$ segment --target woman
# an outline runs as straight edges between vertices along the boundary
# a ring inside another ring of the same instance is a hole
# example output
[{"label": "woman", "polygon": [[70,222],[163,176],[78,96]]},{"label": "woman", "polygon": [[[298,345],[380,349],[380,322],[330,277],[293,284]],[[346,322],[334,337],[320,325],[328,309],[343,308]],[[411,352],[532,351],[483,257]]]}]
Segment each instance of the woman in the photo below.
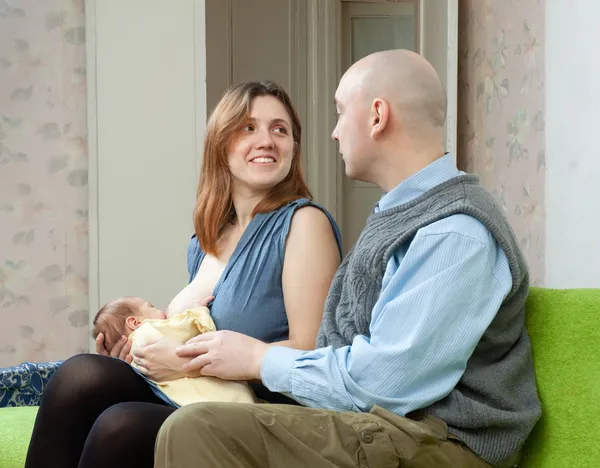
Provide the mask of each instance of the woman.
[{"label": "woman", "polygon": [[[212,293],[211,312],[218,329],[233,330],[267,342],[276,342],[301,349],[313,349],[330,283],[340,261],[339,233],[330,215],[309,201],[310,195],[301,174],[300,153],[301,129],[299,119],[285,91],[274,83],[244,83],[227,92],[216,108],[207,125],[202,170],[194,215],[195,235],[188,250],[188,266],[191,282],[170,304],[167,311],[170,316],[195,305]],[[176,356],[174,343],[164,339],[143,349],[132,358],[124,339],[109,354],[122,360],[109,358],[100,335],[96,346],[102,355],[80,355],[67,360],[57,371],[45,390],[31,440],[25,467],[91,468],[103,466],[152,467],[155,437],[163,421],[174,411],[147,382],[122,359],[134,360],[144,375],[158,381],[171,380],[186,375],[183,366],[191,359]]]}]

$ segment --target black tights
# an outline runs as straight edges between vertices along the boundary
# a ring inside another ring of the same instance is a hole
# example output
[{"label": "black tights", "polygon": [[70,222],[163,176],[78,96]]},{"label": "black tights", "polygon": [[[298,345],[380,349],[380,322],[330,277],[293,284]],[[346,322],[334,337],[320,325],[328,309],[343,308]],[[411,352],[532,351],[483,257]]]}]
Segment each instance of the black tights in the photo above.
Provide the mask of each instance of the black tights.
[{"label": "black tights", "polygon": [[126,363],[117,359],[96,355],[86,354],[72,357],[59,367],[44,391],[29,447],[25,468],[87,468],[106,467],[153,468],[155,440],[161,425],[175,409],[164,404],[152,391],[148,384]]}]

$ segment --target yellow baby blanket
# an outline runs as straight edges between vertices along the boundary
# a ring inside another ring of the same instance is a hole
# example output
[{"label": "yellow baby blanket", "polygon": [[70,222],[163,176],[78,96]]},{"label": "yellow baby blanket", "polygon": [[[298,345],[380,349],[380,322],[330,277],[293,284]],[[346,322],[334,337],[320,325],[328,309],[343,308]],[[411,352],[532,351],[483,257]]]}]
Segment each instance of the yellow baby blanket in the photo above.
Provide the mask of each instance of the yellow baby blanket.
[{"label": "yellow baby blanket", "polygon": [[[191,378],[185,378],[164,382],[155,382],[162,391],[174,402],[181,406],[193,403],[213,401],[226,402],[255,403],[255,398],[253,392],[245,382],[229,381],[206,376]],[[192,338],[200,334],[215,331],[216,328],[207,307],[198,307],[173,316],[165,320],[155,319],[149,319],[144,321],[141,326],[130,335],[132,342],[132,349],[156,341],[164,336],[183,344]]]}]

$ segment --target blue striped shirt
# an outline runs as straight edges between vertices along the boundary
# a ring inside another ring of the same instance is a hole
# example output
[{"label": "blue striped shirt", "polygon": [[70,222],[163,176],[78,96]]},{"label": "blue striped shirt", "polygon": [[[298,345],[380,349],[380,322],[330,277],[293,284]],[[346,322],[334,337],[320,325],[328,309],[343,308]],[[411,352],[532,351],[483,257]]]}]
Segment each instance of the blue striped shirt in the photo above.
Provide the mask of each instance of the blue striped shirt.
[{"label": "blue striped shirt", "polygon": [[[481,337],[493,319],[513,283],[507,258],[483,224],[468,215],[458,214],[440,220],[419,230],[412,240],[398,248],[387,264],[380,295],[372,311],[370,337],[356,336],[351,345],[335,349],[328,347],[306,352],[277,346],[269,349],[262,364],[261,375],[263,382],[270,390],[283,393],[307,406],[346,411],[369,411],[375,404],[400,415],[428,406],[449,394],[463,374],[468,360]],[[447,180],[459,175],[451,155],[446,155],[409,178],[381,198],[375,210],[383,210],[408,202]]]}]

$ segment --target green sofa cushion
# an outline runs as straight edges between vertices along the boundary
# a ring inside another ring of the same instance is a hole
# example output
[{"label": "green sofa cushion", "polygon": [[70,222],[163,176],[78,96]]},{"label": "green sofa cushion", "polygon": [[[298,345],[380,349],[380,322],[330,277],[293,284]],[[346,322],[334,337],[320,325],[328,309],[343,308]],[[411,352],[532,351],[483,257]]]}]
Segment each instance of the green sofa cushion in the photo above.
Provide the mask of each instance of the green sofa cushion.
[{"label": "green sofa cushion", "polygon": [[38,408],[39,407],[26,406],[24,407],[18,407],[0,408],[0,468],[23,468],[29,442]]},{"label": "green sofa cushion", "polygon": [[542,404],[542,417],[525,446],[522,468],[600,468],[600,289],[558,290],[531,288],[527,306],[527,328],[531,338],[539,393]]}]

